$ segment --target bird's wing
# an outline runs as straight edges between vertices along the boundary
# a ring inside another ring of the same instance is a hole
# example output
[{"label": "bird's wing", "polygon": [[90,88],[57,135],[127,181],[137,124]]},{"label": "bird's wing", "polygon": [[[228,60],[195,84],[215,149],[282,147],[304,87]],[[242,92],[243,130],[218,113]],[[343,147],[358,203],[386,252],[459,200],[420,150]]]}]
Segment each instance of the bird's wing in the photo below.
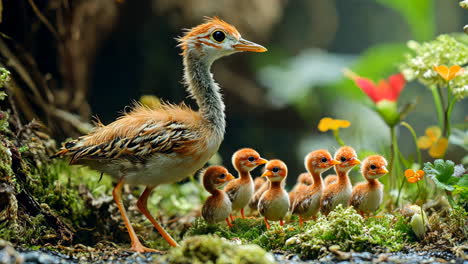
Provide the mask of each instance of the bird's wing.
[{"label": "bird's wing", "polygon": [[242,185],[238,184],[237,180],[235,180],[230,182],[229,182],[224,189],[225,192],[228,196],[232,203],[237,197],[239,192],[238,191],[241,186]]},{"label": "bird's wing", "polygon": [[69,142],[65,143],[62,148],[55,156],[59,156],[72,155],[70,163],[74,163],[80,159],[131,159],[137,161],[143,161],[147,158],[156,153],[160,153],[167,154],[188,152],[201,137],[197,129],[194,129],[193,124],[172,118],[162,118],[153,113],[149,113],[150,110],[140,109],[133,114],[129,114],[106,126],[99,126],[91,133]]}]

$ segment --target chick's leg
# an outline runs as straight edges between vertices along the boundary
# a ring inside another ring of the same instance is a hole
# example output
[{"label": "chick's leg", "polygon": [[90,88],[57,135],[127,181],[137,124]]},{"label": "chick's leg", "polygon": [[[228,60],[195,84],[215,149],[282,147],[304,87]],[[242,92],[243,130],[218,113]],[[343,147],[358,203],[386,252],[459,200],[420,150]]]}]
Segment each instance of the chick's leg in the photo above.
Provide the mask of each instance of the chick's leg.
[{"label": "chick's leg", "polygon": [[140,211],[146,216],[161,235],[172,247],[176,247],[179,246],[177,242],[172,238],[154,218],[150,213],[148,209],[147,208],[147,201],[149,196],[151,192],[155,187],[146,187],[146,188],[142,194],[137,202],[137,206]]},{"label": "chick's leg", "polygon": [[264,220],[267,230],[270,229],[270,225],[266,217],[264,217]]},{"label": "chick's leg", "polygon": [[118,182],[118,183],[113,190],[113,197],[115,201],[123,219],[131,240],[131,250],[142,253],[145,252],[152,252],[156,251],[156,250],[144,247],[139,240],[130,222],[124,207],[122,203],[121,197],[122,193],[122,188],[124,183],[123,178]]}]

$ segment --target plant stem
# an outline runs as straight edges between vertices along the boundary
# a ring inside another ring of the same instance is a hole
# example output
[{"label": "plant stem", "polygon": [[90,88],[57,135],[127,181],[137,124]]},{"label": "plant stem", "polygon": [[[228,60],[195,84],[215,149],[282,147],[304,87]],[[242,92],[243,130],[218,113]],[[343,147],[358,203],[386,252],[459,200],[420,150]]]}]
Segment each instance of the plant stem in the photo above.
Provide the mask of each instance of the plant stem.
[{"label": "plant stem", "polygon": [[406,180],[407,179],[403,179],[398,191],[398,193],[395,205],[397,208],[398,206],[401,193],[402,190],[405,184]]},{"label": "plant stem", "polygon": [[441,98],[438,92],[438,88],[433,88],[431,89],[434,100],[434,103],[436,107],[439,124],[439,127],[442,129],[444,125],[444,112],[441,100]]},{"label": "plant stem", "polygon": [[415,145],[415,146],[417,153],[418,159],[418,163],[421,167],[422,165],[422,158],[420,149],[418,148],[417,141],[417,137],[415,131],[409,123],[402,121],[400,124],[406,127],[410,132],[413,138]]},{"label": "plant stem", "polygon": [[457,101],[455,97],[453,97],[449,103],[448,107],[446,111],[446,121],[447,119],[446,125],[447,129],[446,133],[446,138],[449,138],[451,134],[451,126],[450,122],[453,109],[456,102]]},{"label": "plant stem", "polygon": [[398,143],[396,135],[396,127],[391,125],[390,130],[390,134],[391,140],[390,151],[389,171],[390,179],[390,189],[391,191],[394,187],[396,182],[396,178],[395,171],[397,171],[399,167],[399,159],[396,159],[396,155],[398,154]]},{"label": "plant stem", "polygon": [[[423,205],[422,203],[420,207],[421,215],[423,223],[424,231],[426,226],[425,224],[425,220],[424,216],[425,216],[423,209]],[[417,185],[418,189],[418,193],[417,196],[419,196],[420,192],[420,185],[418,180]]]},{"label": "plant stem", "polygon": [[335,138],[335,139],[338,143],[341,146],[345,146],[345,145],[344,141],[340,138],[339,133],[339,129],[335,129],[337,130],[333,130],[333,134]]}]

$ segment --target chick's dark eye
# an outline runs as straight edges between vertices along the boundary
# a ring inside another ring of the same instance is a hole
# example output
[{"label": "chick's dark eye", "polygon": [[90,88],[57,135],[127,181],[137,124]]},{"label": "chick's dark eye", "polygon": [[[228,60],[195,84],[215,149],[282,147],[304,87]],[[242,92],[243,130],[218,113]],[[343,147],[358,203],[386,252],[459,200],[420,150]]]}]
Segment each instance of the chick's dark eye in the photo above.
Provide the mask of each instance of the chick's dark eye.
[{"label": "chick's dark eye", "polygon": [[322,158],[321,161],[322,162],[324,163],[327,162],[327,158]]},{"label": "chick's dark eye", "polygon": [[345,157],[341,157],[340,161],[341,160],[343,162],[347,161],[346,160],[346,158]]},{"label": "chick's dark eye", "polygon": [[215,41],[220,43],[224,41],[226,37],[225,33],[221,31],[216,31],[212,33],[212,37]]},{"label": "chick's dark eye", "polygon": [[220,176],[219,174],[219,179],[225,179],[226,175],[225,174],[221,174]]},{"label": "chick's dark eye", "polygon": [[279,172],[279,168],[277,167],[275,167],[271,170],[275,173]]},{"label": "chick's dark eye", "polygon": [[375,165],[371,165],[370,167],[373,171],[374,170],[377,168]]},{"label": "chick's dark eye", "polygon": [[248,161],[252,162],[256,159],[254,157],[250,156],[249,158],[248,156]]}]

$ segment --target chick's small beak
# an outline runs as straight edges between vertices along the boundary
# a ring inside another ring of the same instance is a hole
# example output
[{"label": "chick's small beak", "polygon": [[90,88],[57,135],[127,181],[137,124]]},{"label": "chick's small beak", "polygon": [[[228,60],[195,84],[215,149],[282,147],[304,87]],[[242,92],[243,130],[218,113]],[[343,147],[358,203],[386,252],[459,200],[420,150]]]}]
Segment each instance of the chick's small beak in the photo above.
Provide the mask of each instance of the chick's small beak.
[{"label": "chick's small beak", "polygon": [[274,173],[271,171],[267,170],[260,176],[263,177],[270,177],[274,176]]},{"label": "chick's small beak", "polygon": [[357,165],[361,164],[361,161],[357,159],[354,159],[350,161],[350,164],[354,166]]},{"label": "chick's small beak", "polygon": [[336,165],[341,164],[341,162],[333,159],[331,159],[330,162],[331,165]]},{"label": "chick's small beak", "polygon": [[259,158],[256,162],[256,165],[262,165],[267,163],[269,161],[263,158]]},{"label": "chick's small beak", "polygon": [[236,178],[232,175],[233,174],[228,173],[226,179],[226,181],[230,181]]},{"label": "chick's small beak", "polygon": [[240,39],[238,43],[238,44],[233,45],[233,48],[238,51],[242,51],[259,52],[264,52],[268,50],[264,47],[260,45],[250,41],[244,39]]},{"label": "chick's small beak", "polygon": [[377,174],[387,174],[389,171],[384,167],[380,168],[377,172]]}]

